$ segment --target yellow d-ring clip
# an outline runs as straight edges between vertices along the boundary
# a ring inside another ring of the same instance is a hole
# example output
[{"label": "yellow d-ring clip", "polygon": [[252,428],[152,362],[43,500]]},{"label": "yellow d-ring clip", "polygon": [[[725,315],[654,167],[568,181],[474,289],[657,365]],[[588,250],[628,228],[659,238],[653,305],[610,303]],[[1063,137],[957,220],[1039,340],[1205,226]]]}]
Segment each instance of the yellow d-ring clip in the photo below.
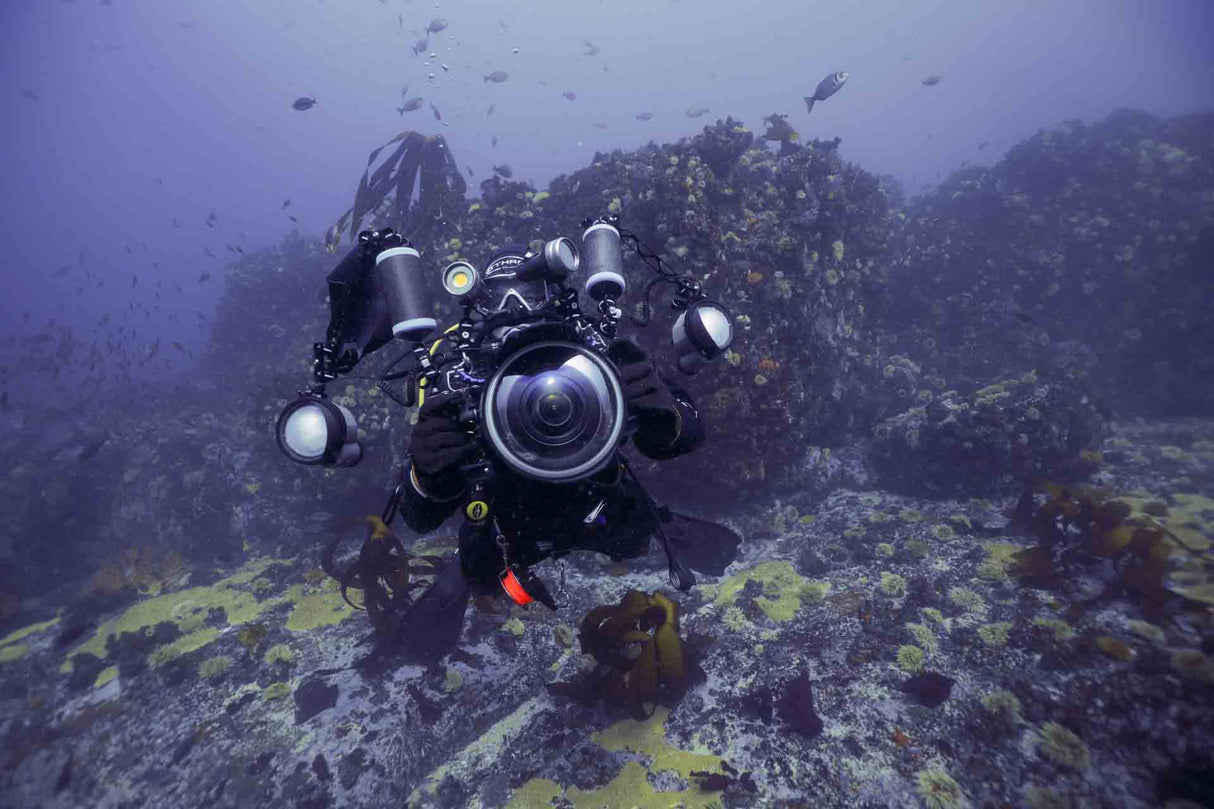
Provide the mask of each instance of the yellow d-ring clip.
[{"label": "yellow d-ring clip", "polygon": [[481,522],[487,517],[489,510],[487,503],[481,500],[473,500],[466,505],[465,509],[465,513],[468,519],[477,522]]},{"label": "yellow d-ring clip", "polygon": [[[444,341],[446,335],[458,329],[459,325],[458,323],[449,327],[443,332],[444,336],[434,341],[428,353],[432,356],[436,353],[438,346]],[[426,378],[421,378],[418,383],[418,407],[424,404],[425,398]]]}]

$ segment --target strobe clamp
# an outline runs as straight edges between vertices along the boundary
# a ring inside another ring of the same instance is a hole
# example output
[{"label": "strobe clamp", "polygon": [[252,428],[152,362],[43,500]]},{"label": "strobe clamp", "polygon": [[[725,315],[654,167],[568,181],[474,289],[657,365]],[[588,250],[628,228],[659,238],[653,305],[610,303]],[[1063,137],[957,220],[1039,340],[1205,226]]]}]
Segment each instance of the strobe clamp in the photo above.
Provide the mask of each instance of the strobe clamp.
[{"label": "strobe clamp", "polygon": [[676,279],[676,294],[671,303],[671,308],[675,311],[682,311],[695,301],[705,297],[701,282],[692,276],[681,276]]}]

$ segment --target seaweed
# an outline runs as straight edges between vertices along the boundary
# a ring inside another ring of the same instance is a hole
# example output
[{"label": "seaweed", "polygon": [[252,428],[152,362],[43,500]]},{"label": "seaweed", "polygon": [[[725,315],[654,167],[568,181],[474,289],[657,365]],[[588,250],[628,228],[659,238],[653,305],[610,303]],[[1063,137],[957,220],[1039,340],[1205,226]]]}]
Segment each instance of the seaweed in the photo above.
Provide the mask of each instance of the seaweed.
[{"label": "seaweed", "polygon": [[1209,553],[1193,547],[1148,514],[1137,515],[1130,504],[1098,488],[1065,486],[1046,482],[1028,486],[1016,508],[1017,516],[1022,523],[1028,492],[1046,493],[1046,498],[1027,521],[1027,528],[1039,543],[1017,553],[1011,573],[1025,586],[1047,589],[1063,589],[1079,572],[1090,569],[1096,561],[1109,560],[1115,573],[1102,592],[1094,597],[1075,602],[1068,610],[1068,617],[1077,618],[1093,605],[1122,596],[1138,604],[1149,621],[1159,619],[1167,606],[1182,603],[1204,607],[1173,586],[1168,579],[1173,555],[1180,551],[1208,559]]},{"label": "seaweed", "polygon": [[777,705],[781,718],[798,732],[811,737],[819,736],[823,729],[823,721],[816,713],[813,699],[812,690],[807,673],[802,672],[799,676],[788,683]]},{"label": "seaweed", "polygon": [[915,675],[902,684],[901,689],[921,704],[930,708],[936,708],[949,698],[955,680],[938,673],[925,671]]},{"label": "seaweed", "polygon": [[[414,240],[424,237],[432,225],[447,218],[458,217],[462,207],[448,204],[453,196],[462,201],[466,191],[466,184],[442,135],[428,136],[409,130],[400,133],[389,141],[371,152],[357,189],[353,205],[342,214],[326,235],[326,247],[331,251],[336,249],[348,223],[350,239],[354,239],[364,218],[378,210],[392,194],[393,203],[387,217],[389,223]],[[371,169],[384,149],[397,144],[397,148],[376,169]],[[412,199],[420,175],[420,185],[416,202]]]},{"label": "seaweed", "polygon": [[595,607],[587,612],[580,625],[579,636],[582,652],[593,656],[599,665],[586,678],[576,682],[559,682],[547,684],[550,693],[589,703],[602,699],[628,708],[635,718],[644,719],[650,717],[662,691],[680,693],[686,678],[686,664],[682,641],[679,636],[678,604],[659,591],[649,595],[630,589],[617,604]]},{"label": "seaweed", "polygon": [[118,563],[105,565],[95,572],[91,584],[92,592],[103,595],[115,595],[130,586],[143,595],[157,595],[182,581],[188,572],[182,554],[174,550],[162,550],[148,546],[130,545],[122,548]]},{"label": "seaweed", "polygon": [[[340,584],[343,599],[353,608],[366,611],[376,633],[381,636],[389,635],[396,626],[399,614],[411,604],[413,591],[426,586],[424,582],[415,580],[412,574],[431,574],[446,562],[439,556],[410,556],[390,528],[377,516],[367,515],[364,519],[369,526],[368,535],[355,562],[344,569],[337,567],[334,556],[343,538],[342,533],[331,541],[322,554],[321,564],[323,571]],[[362,590],[362,604],[352,601],[348,592],[352,589]],[[413,561],[423,561],[425,566],[413,565]]]}]

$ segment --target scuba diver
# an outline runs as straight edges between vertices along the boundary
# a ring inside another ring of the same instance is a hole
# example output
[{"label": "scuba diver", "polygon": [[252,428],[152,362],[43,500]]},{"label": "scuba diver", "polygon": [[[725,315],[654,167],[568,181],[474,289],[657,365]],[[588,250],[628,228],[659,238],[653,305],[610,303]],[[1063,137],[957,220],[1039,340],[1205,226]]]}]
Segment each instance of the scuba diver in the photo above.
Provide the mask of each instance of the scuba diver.
[{"label": "scuba diver", "polygon": [[[595,550],[617,561],[646,554],[658,519],[650,510],[644,490],[624,472],[623,459],[617,458],[593,476],[577,484],[547,483],[508,473],[499,477],[497,517],[501,532],[513,538],[511,562],[528,568],[549,557],[558,558],[574,550]],[[457,509],[467,486],[459,468],[478,453],[477,441],[460,420],[458,401],[423,401],[402,472],[407,480],[400,506],[401,517],[419,535],[433,531]],[[634,342],[619,337],[610,343],[606,356],[618,367],[630,416],[637,420],[631,440],[639,452],[657,461],[692,452],[705,436],[695,407],[687,393],[659,375],[650,357]],[[462,532],[458,571],[452,565],[420,599],[401,628],[400,642],[406,655],[433,653],[457,640],[468,592],[498,593],[502,561],[495,547],[476,546]],[[515,245],[501,249],[490,261],[483,278],[493,300],[522,309],[534,309],[543,303],[543,282],[517,283],[501,268],[522,262],[526,247]],[[737,537],[719,533],[701,540],[725,539],[726,547],[697,544],[682,549],[684,556],[695,554],[694,568],[722,569]],[[568,416],[569,402],[558,392],[537,403],[537,411],[550,422]],[[532,578],[525,590],[541,601],[550,598],[543,584]]]},{"label": "scuba diver", "polygon": [[[740,539],[727,527],[675,513],[654,501],[633,473],[621,449],[630,441],[646,457],[662,461],[692,452],[704,441],[704,431],[690,395],[661,372],[637,342],[618,336],[619,298],[625,290],[616,216],[582,222],[590,274],[584,289],[597,304],[597,316],[582,312],[577,291],[563,282],[582,262],[572,239],[555,238],[534,254],[522,245],[508,245],[495,252],[482,272],[464,260],[448,265],[441,275],[444,289],[464,305],[464,317],[427,347],[424,342],[436,326],[418,280],[418,253],[391,230],[360,233],[360,244],[329,277],[332,317],[327,342],[314,344],[314,385],[283,411],[278,424],[279,446],[301,464],[353,465],[362,455],[352,414],[324,396],[324,382],[352,369],[360,357],[395,338],[414,341],[415,370],[382,374],[376,385],[401,405],[420,405],[406,456],[397,470],[394,493],[356,565],[339,572],[327,550],[324,566],[344,587],[359,587],[380,639],[364,667],[390,656],[424,664],[438,660],[459,642],[467,603],[473,595],[505,594],[516,604],[558,608],[557,599],[531,567],[581,549],[599,552],[619,561],[644,555],[656,533],[666,553],[671,584],[684,591],[696,582],[689,567],[718,576],[735,557]],[[645,289],[643,326],[649,321],[649,290],[662,280],[679,288],[672,308],[682,312],[671,333],[681,371],[692,375],[727,348],[733,339],[732,317],[703,294],[696,280],[674,274],[638,244],[632,248],[659,273]],[[435,579],[416,601],[406,595],[407,555],[388,528],[397,515],[418,535],[432,532],[459,511],[463,516],[456,557],[436,562]],[[406,379],[403,396],[388,383]],[[384,598],[381,583],[394,591]]]}]

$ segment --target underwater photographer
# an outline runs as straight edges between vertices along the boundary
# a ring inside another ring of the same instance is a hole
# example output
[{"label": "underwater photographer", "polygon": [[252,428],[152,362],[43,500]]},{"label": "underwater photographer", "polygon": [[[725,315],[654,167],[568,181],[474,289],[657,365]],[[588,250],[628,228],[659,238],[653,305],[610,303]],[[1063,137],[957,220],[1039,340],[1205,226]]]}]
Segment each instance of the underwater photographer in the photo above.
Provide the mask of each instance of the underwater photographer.
[{"label": "underwater photographer", "polygon": [[[498,249],[481,272],[467,261],[456,261],[441,271],[442,286],[464,307],[461,319],[426,346],[437,326],[428,304],[418,251],[392,230],[362,232],[357,245],[329,276],[331,317],[326,342],[314,344],[313,384],[280,414],[277,431],[279,447],[299,463],[350,466],[363,457],[353,413],[325,397],[325,383],[352,370],[364,356],[395,340],[415,344],[377,378],[376,386],[402,406],[421,404],[407,453],[381,521],[353,566],[338,571],[328,549],[324,567],[347,588],[360,589],[379,638],[373,659],[397,654],[415,663],[437,660],[457,643],[470,596],[503,593],[521,607],[537,603],[556,610],[559,599],[532,567],[576,550],[593,550],[617,560],[645,555],[655,533],[665,550],[671,585],[684,591],[696,583],[689,566],[719,576],[736,554],[739,538],[721,525],[677,514],[656,503],[636,478],[621,450],[629,441],[646,457],[663,461],[692,451],[705,440],[696,410],[687,392],[660,373],[639,344],[619,335],[620,299],[626,290],[617,217],[584,220],[581,252],[569,238],[552,239],[533,253],[520,244]],[[733,328],[729,313],[706,297],[696,279],[673,273],[625,231],[628,246],[657,274],[644,290],[642,326],[649,322],[649,294],[658,282],[674,286],[672,341],[682,373],[693,375],[732,344]],[[431,532],[458,510],[463,516],[456,559],[437,563],[436,579],[415,602],[410,596],[410,572],[436,572],[414,567],[389,528],[397,513],[418,534]],[[578,289],[565,282],[582,268],[584,252],[587,272],[582,291],[596,304],[593,313],[581,311]],[[414,361],[410,370],[392,370],[408,357]]]}]

